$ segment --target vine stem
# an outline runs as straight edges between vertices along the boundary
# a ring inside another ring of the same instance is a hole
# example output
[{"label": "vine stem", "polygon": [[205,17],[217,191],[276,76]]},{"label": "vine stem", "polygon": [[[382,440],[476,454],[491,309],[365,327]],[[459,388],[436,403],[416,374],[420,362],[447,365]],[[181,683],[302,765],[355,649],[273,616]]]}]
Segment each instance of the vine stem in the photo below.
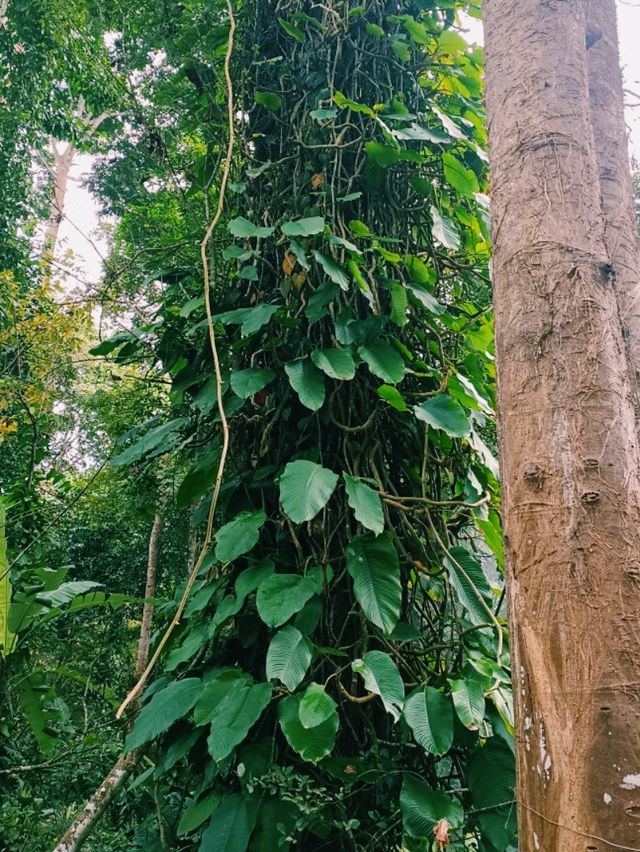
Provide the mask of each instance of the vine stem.
[{"label": "vine stem", "polygon": [[174,615],[158,644],[147,666],[116,712],[116,718],[121,718],[127,707],[137,699],[163,650],[179,623],[190,595],[191,590],[212,542],[214,518],[222,482],[229,446],[230,432],[223,402],[223,384],[211,305],[210,280],[207,252],[212,236],[222,216],[235,143],[234,89],[230,71],[236,24],[231,0],[226,0],[230,26],[224,65],[224,72],[227,94],[228,120],[228,144],[215,214],[209,224],[200,246],[206,312],[209,337],[212,353],[217,403],[222,429],[222,447],[207,520],[206,535],[198,556],[187,578],[186,584]]}]

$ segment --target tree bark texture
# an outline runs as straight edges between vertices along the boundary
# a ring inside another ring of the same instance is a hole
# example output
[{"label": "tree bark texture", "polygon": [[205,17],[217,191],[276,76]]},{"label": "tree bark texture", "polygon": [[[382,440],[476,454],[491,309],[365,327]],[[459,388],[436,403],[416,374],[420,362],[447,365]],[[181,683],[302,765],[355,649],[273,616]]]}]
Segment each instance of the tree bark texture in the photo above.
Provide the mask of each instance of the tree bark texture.
[{"label": "tree bark texture", "polygon": [[486,81],[492,187],[493,267],[505,545],[508,560],[512,661],[517,725],[518,809],[521,849],[527,852],[604,852],[611,849],[640,850],[640,481],[632,386],[607,249],[589,104],[585,0],[485,0]]},{"label": "tree bark texture", "polygon": [[163,520],[160,514],[156,514],[154,520],[149,540],[147,569],[145,591],[145,601],[143,609],[135,670],[136,680],[140,677],[146,667],[148,661],[154,606],[150,599],[155,596],[159,545],[159,541],[163,526]]},{"label": "tree bark texture", "polygon": [[618,300],[623,330],[627,343],[631,368],[636,386],[640,385],[640,247],[633,188],[629,164],[626,123],[624,113],[623,83],[619,57],[615,0],[589,0],[587,26],[587,60],[592,124],[599,175],[602,209],[605,220],[605,238]]}]

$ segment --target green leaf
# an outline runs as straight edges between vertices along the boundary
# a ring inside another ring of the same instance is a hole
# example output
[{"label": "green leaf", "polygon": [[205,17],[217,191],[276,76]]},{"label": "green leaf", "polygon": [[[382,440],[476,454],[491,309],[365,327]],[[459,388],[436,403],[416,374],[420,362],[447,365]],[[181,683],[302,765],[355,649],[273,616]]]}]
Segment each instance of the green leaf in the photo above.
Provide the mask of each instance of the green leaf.
[{"label": "green leaf", "polygon": [[257,721],[265,708],[271,700],[272,688],[270,684],[262,683],[249,686],[238,681],[234,684],[225,697],[217,706],[215,715],[212,720],[210,732],[207,742],[209,754],[216,761],[221,761],[230,755],[235,747],[244,741],[250,729]]},{"label": "green leaf", "polygon": [[256,332],[263,326],[268,323],[273,315],[278,309],[279,305],[267,304],[261,304],[251,308],[241,308],[219,314],[214,317],[214,320],[222,322],[224,324],[235,324],[241,326],[241,336],[246,337]]},{"label": "green leaf", "polygon": [[430,206],[430,211],[432,219],[432,235],[440,244],[449,249],[456,250],[460,247],[460,238],[455,225],[450,219],[442,215],[434,206]]},{"label": "green leaf", "polygon": [[314,323],[318,321],[329,313],[328,306],[336,297],[339,292],[339,287],[331,281],[327,281],[320,285],[310,296],[307,305],[305,309],[305,313],[310,323]]},{"label": "green leaf", "polygon": [[367,105],[359,103],[347,98],[340,91],[335,91],[333,99],[335,104],[340,108],[347,108],[352,110],[352,111],[366,115],[372,118],[375,118],[375,112]]},{"label": "green leaf", "polygon": [[256,600],[258,612],[263,622],[270,627],[277,627],[285,623],[293,615],[301,610],[307,602],[318,590],[317,581],[312,571],[305,576],[286,573],[274,573],[264,579],[259,585]]},{"label": "green leaf", "polygon": [[264,558],[256,563],[251,565],[240,573],[235,580],[235,591],[238,598],[243,602],[249,594],[257,589],[261,582],[274,572],[274,564],[272,560],[268,558]]},{"label": "green leaf", "polygon": [[401,328],[408,322],[407,311],[408,301],[405,288],[399,282],[393,282],[390,289],[391,299],[391,309],[390,314],[392,322]]},{"label": "green leaf", "polygon": [[177,828],[177,835],[181,837],[192,832],[200,826],[205,820],[209,818],[219,804],[220,798],[217,794],[213,793],[205,796],[197,801],[192,801],[190,805],[186,808],[182,815]]},{"label": "green leaf", "polygon": [[369,35],[376,37],[382,37],[386,35],[385,30],[377,24],[371,23],[366,23],[366,30]]},{"label": "green leaf", "polygon": [[396,384],[404,379],[405,371],[405,363],[398,351],[388,343],[381,342],[362,346],[358,350],[358,354],[367,364],[371,372],[385,382],[391,384]]},{"label": "green leaf", "polygon": [[296,752],[305,760],[315,763],[330,754],[334,746],[339,722],[337,713],[330,716],[326,721],[319,725],[311,728],[305,728],[300,721],[299,709],[302,698],[299,694],[285,697],[280,703],[278,709],[279,722],[284,735],[292,749]]},{"label": "green leaf", "polygon": [[330,107],[332,108],[319,108],[311,111],[309,114],[312,119],[319,123],[326,121],[335,119],[338,113],[336,108]]},{"label": "green leaf", "polygon": [[337,713],[337,707],[336,703],[331,696],[329,696],[322,685],[315,683],[311,683],[307,688],[300,703],[299,710],[299,717],[302,724],[305,729],[312,728],[324,723]]},{"label": "green leaf", "polygon": [[339,380],[350,380],[354,378],[356,369],[353,359],[347,350],[335,348],[328,349],[315,349],[311,354],[311,359],[315,366],[331,378]]},{"label": "green leaf", "polygon": [[224,799],[214,812],[207,828],[202,837],[198,852],[246,852],[249,841],[256,819],[256,804],[241,794],[232,794]]},{"label": "green leaf", "polygon": [[369,227],[363,222],[359,220],[351,220],[349,223],[349,229],[354,236],[361,237],[371,237],[371,231]]},{"label": "green leaf", "polygon": [[462,724],[470,730],[478,730],[484,718],[485,710],[485,701],[483,685],[476,679],[469,676],[462,679],[453,679],[449,681],[452,693],[453,703],[457,714]]},{"label": "green leaf", "polygon": [[402,711],[404,700],[404,684],[396,665],[388,654],[380,651],[371,651],[364,654],[363,658],[352,662],[352,670],[363,677],[366,689],[380,696],[386,710],[393,716],[394,721],[398,721]]},{"label": "green leaf", "polygon": [[202,681],[198,678],[189,678],[173,682],[153,695],[149,702],[145,704],[136,719],[132,730],[125,740],[125,750],[129,752],[155,738],[169,728],[173,723],[182,718],[193,708],[202,690]]},{"label": "green leaf", "polygon": [[231,521],[217,531],[216,540],[215,559],[226,564],[250,551],[257,543],[260,531],[266,520],[266,515],[263,510],[257,511],[245,511],[240,513]]},{"label": "green leaf", "polygon": [[194,715],[195,724],[199,726],[210,723],[217,715],[219,706],[238,685],[244,685],[249,686],[251,682],[250,676],[238,669],[232,668],[224,668],[218,671],[217,675],[209,680],[205,685],[195,704]]},{"label": "green leaf", "polygon": [[314,412],[322,407],[325,397],[325,388],[323,375],[308,358],[303,358],[284,365],[291,386],[297,394],[302,404]]},{"label": "green leaf", "polygon": [[384,384],[377,388],[376,392],[380,398],[381,398],[398,411],[403,412],[407,411],[408,407],[403,397],[395,387]]},{"label": "green leaf", "polygon": [[367,618],[387,635],[391,632],[399,618],[402,599],[402,593],[399,561],[389,531],[376,536],[368,533],[355,537],[347,547],[347,569],[354,581],[355,595]]},{"label": "green leaf", "polygon": [[299,523],[311,520],[324,508],[337,486],[338,476],[332,471],[308,460],[298,460],[287,464],[280,480],[280,501],[285,512],[292,521]]},{"label": "green leaf", "polygon": [[256,102],[271,111],[276,111],[280,109],[282,105],[282,99],[280,95],[275,92],[266,91],[264,92],[255,92],[254,97]]},{"label": "green leaf", "polygon": [[492,737],[482,748],[478,748],[469,760],[466,777],[474,809],[477,813],[477,819],[483,834],[490,842],[493,849],[503,852],[516,842],[516,811],[514,799],[515,773],[515,763],[513,754],[506,743],[496,737]]},{"label": "green leaf", "polygon": [[451,437],[464,437],[470,434],[470,424],[463,408],[448,395],[439,395],[430,398],[420,405],[414,407],[415,416],[435,429],[441,430]]},{"label": "green leaf", "polygon": [[364,144],[365,151],[369,159],[377,165],[383,168],[386,168],[396,163],[402,159],[402,152],[396,147],[378,142],[371,141]]},{"label": "green leaf", "polygon": [[276,678],[282,682],[292,692],[304,679],[312,658],[312,649],[309,640],[292,625],[288,625],[277,633],[271,640],[266,657],[266,675],[269,680]]},{"label": "green leaf", "polygon": [[306,40],[306,33],[292,23],[282,18],[278,18],[278,22],[282,28],[288,35],[296,40],[300,43],[304,43]]},{"label": "green leaf", "polygon": [[348,291],[349,283],[348,276],[343,266],[338,263],[328,256],[313,249],[312,253],[317,262],[318,262],[328,277],[344,291]]},{"label": "green leaf", "polygon": [[172,448],[174,444],[172,440],[174,437],[173,433],[177,432],[188,423],[188,418],[178,418],[152,429],[134,443],[112,459],[112,464],[116,466],[130,464],[139,460],[152,451],[157,452],[161,447],[166,438],[170,442],[166,448]]},{"label": "green leaf", "polygon": [[428,838],[430,843],[433,838],[433,828],[438,821],[445,819],[453,829],[459,829],[463,825],[464,814],[462,806],[456,798],[442,791],[436,791],[422,781],[409,774],[405,774],[400,797],[400,803],[404,830],[411,836],[417,838]]},{"label": "green leaf", "polygon": [[445,152],[442,157],[445,178],[447,182],[463,195],[472,195],[479,192],[479,186],[477,178],[474,172],[466,167],[459,159],[449,152]]},{"label": "green leaf", "polygon": [[467,611],[470,619],[473,624],[487,623],[490,619],[489,613],[491,609],[491,591],[480,562],[473,558],[470,553],[461,547],[450,548],[449,555],[445,560],[449,578],[458,598]]},{"label": "green leaf", "polygon": [[424,748],[429,754],[440,755],[445,754],[452,746],[454,730],[453,725],[453,706],[450,697],[431,687],[425,686],[424,688],[414,691],[406,700],[403,713],[405,719],[411,728],[416,742]]},{"label": "green leaf", "polygon": [[297,261],[303,269],[308,270],[312,267],[311,266],[304,249],[302,245],[292,238],[289,243],[289,249],[294,255]]},{"label": "green leaf", "polygon": [[436,315],[442,315],[445,311],[445,307],[440,303],[438,301],[432,293],[425,288],[412,282],[407,282],[405,286],[412,294],[427,310]]},{"label": "green leaf", "polygon": [[60,607],[77,597],[85,594],[89,591],[103,586],[102,583],[91,581],[72,581],[61,584],[59,587],[49,591],[37,593],[34,599],[39,603],[49,608]]},{"label": "green leaf", "polygon": [[384,514],[381,499],[377,492],[372,489],[347,473],[343,474],[349,504],[354,511],[356,519],[366,528],[372,531],[377,535],[384,531]]},{"label": "green leaf", "polygon": [[324,217],[313,217],[303,218],[298,220],[286,222],[281,225],[281,230],[283,234],[289,237],[305,237],[321,233],[324,229],[325,225],[325,221]]},{"label": "green leaf", "polygon": [[266,238],[272,235],[275,231],[275,227],[270,227],[258,226],[243,217],[237,217],[229,222],[228,229],[233,236],[240,238]]},{"label": "green leaf", "polygon": [[270,368],[250,368],[232,372],[230,378],[230,384],[233,391],[236,395],[242,399],[247,399],[260,391],[274,379],[275,374]]}]

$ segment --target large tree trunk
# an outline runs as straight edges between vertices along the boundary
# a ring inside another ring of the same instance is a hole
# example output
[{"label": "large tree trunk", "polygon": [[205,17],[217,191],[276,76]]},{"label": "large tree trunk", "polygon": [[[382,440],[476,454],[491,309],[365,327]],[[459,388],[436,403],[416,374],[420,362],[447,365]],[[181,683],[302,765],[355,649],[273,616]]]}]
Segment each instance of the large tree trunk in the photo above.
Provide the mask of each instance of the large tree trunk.
[{"label": "large tree trunk", "polygon": [[636,385],[640,380],[640,255],[634,195],[629,164],[623,94],[623,84],[619,58],[615,0],[588,0],[587,48],[591,117],[599,174],[602,208],[605,219],[605,239],[612,268],[612,275],[618,299],[621,319],[628,346],[630,364]]},{"label": "large tree trunk", "polygon": [[632,388],[606,247],[595,152],[589,116],[585,0],[487,0],[485,5],[486,77],[492,181],[492,215],[500,435],[506,551],[508,555],[511,635],[517,723],[518,805],[521,850],[552,852],[605,852],[611,848],[640,850],[640,486]]}]

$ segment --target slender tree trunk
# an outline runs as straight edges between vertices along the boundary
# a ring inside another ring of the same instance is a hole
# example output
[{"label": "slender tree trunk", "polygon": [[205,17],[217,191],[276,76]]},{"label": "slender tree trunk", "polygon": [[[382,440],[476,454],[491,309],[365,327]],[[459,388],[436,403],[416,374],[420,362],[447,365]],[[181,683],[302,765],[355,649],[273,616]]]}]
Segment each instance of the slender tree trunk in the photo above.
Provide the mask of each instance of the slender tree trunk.
[{"label": "slender tree trunk", "polygon": [[[117,796],[145,753],[145,746],[119,758],[95,792],[87,802],[82,812],[78,815],[52,852],[78,852],[95,828],[104,813]],[[156,513],[149,538],[145,596],[149,598],[155,595],[156,576],[158,560],[159,540],[163,525],[163,518]],[[137,654],[135,673],[137,679],[146,666],[149,652],[153,605],[147,601],[144,605]]]},{"label": "slender tree trunk", "polygon": [[486,80],[492,179],[493,260],[505,544],[508,557],[511,636],[517,724],[518,806],[521,850],[528,852],[604,852],[611,849],[640,850],[640,485],[632,387],[606,247],[595,150],[589,115],[585,0],[485,0]]},{"label": "slender tree trunk", "polygon": [[158,561],[159,541],[163,525],[163,520],[161,514],[155,514],[149,541],[147,573],[146,577],[145,596],[146,600],[143,606],[143,610],[135,671],[135,678],[139,678],[146,666],[148,661],[152,622],[154,607],[153,603],[149,600],[155,596],[157,567]]},{"label": "slender tree trunk", "polygon": [[587,59],[592,124],[599,175],[602,208],[605,219],[605,240],[611,264],[621,317],[635,383],[640,382],[640,252],[634,195],[629,163],[623,93],[623,83],[619,57],[615,0],[588,0]]}]

